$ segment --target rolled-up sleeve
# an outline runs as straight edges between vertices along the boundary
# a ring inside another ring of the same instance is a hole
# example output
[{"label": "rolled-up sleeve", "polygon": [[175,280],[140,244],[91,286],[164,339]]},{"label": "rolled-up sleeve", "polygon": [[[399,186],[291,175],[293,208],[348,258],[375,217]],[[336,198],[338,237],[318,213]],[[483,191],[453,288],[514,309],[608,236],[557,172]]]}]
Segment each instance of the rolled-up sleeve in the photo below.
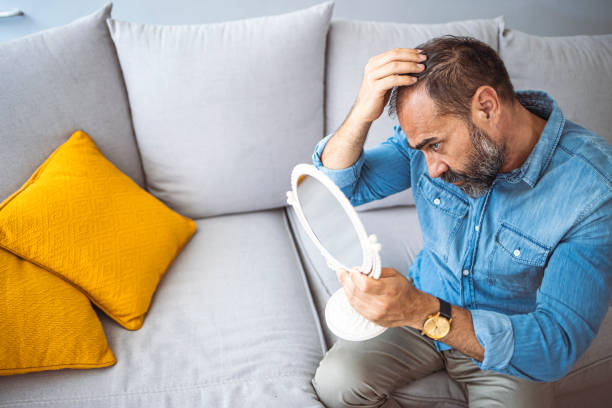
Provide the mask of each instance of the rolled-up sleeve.
[{"label": "rolled-up sleeve", "polygon": [[509,316],[496,312],[484,310],[471,310],[472,319],[475,333],[478,340],[485,350],[484,360],[481,362],[474,360],[481,369],[503,371],[507,366],[513,354],[514,348],[514,336],[511,321]]},{"label": "rolled-up sleeve", "polygon": [[338,187],[348,196],[347,192],[344,189],[348,187],[349,191],[352,191],[353,187],[356,183],[358,179],[365,159],[362,151],[357,161],[349,167],[344,169],[330,169],[324,166],[321,161],[321,155],[327,143],[334,134],[330,134],[320,141],[316,146],[312,157],[313,163],[317,168],[333,180]]},{"label": "rolled-up sleeve", "polygon": [[587,349],[596,335],[608,309],[612,287],[612,201],[608,198],[607,202],[576,227],[557,245],[549,259],[536,300],[536,310],[526,314],[506,315],[490,311],[471,310],[475,334],[485,351],[484,362],[473,361],[480,367],[536,381],[554,381],[563,377]]},{"label": "rolled-up sleeve", "polygon": [[313,164],[321,171],[332,179],[350,201],[352,205],[357,206],[371,201],[380,199],[411,187],[410,175],[410,158],[415,151],[409,147],[405,136],[400,127],[395,125],[393,136],[375,147],[362,151],[356,162],[344,169],[330,169],[324,166],[321,161],[321,156],[326,145],[333,134],[328,135],[316,145],[312,158]]}]

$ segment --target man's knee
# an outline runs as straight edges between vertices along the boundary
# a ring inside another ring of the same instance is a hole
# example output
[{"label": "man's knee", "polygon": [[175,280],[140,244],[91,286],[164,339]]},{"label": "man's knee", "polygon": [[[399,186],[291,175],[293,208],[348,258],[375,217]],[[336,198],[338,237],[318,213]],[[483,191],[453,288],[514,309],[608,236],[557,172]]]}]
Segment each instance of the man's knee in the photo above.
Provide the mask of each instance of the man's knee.
[{"label": "man's knee", "polygon": [[321,402],[328,408],[355,406],[378,406],[384,397],[377,393],[372,384],[369,384],[368,377],[372,377],[371,368],[367,361],[363,361],[348,351],[339,348],[330,350],[320,363],[312,382]]}]

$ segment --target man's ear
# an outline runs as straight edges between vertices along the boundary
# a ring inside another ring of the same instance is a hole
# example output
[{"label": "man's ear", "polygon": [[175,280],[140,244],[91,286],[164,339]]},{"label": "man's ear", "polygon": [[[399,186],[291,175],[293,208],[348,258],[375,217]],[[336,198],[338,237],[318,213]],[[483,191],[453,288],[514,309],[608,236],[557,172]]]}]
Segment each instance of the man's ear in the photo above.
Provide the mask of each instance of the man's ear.
[{"label": "man's ear", "polygon": [[472,120],[479,128],[487,129],[495,126],[499,120],[500,106],[500,102],[499,97],[495,89],[485,84],[477,89],[472,99],[471,114],[472,112]]}]

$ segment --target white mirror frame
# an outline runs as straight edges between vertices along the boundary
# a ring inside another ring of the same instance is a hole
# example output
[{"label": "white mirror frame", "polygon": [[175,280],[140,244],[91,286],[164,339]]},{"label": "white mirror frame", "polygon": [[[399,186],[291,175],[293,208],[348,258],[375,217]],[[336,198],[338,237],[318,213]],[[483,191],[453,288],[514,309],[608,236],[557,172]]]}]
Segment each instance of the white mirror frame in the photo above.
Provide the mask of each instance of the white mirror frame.
[{"label": "white mirror frame", "polygon": [[[294,209],[302,226],[309,237],[326,260],[328,266],[335,271],[340,268],[357,270],[375,279],[380,278],[381,270],[381,261],[380,257],[381,245],[374,234],[368,236],[363,225],[354,208],[339,187],[327,176],[311,164],[299,164],[294,167],[291,176],[292,191],[287,192],[287,201]],[[313,177],[324,185],[338,201],[348,216],[358,236],[362,252],[362,266],[352,266],[342,265],[321,243],[313,231],[305,215],[297,194],[297,187],[301,177],[306,176]],[[331,296],[326,305],[325,312],[326,323],[332,332],[342,339],[353,341],[363,341],[378,336],[388,328],[373,323],[355,311],[350,305],[343,288],[340,288]]]},{"label": "white mirror frame", "polygon": [[294,168],[291,174],[291,183],[292,191],[287,191],[287,203],[293,207],[301,223],[309,237],[326,260],[328,266],[335,271],[341,268],[348,270],[355,268],[355,265],[343,265],[323,246],[312,230],[303,210],[297,194],[297,188],[300,177],[305,175],[313,177],[324,185],[340,203],[351,221],[359,239],[362,250],[362,265],[356,267],[359,271],[375,279],[380,278],[381,268],[381,263],[380,254],[381,246],[375,234],[367,235],[366,231],[354,208],[341,190],[330,178],[320,171],[315,166],[308,164],[298,164]]}]

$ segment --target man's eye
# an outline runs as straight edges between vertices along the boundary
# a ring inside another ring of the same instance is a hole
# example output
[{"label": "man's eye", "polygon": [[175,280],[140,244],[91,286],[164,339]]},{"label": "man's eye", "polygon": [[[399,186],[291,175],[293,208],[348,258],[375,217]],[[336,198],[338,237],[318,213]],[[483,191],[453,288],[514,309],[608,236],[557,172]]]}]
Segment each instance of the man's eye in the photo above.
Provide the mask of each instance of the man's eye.
[{"label": "man's eye", "polygon": [[433,143],[429,146],[435,151],[438,151],[440,148],[440,143],[438,142],[437,143]]}]

